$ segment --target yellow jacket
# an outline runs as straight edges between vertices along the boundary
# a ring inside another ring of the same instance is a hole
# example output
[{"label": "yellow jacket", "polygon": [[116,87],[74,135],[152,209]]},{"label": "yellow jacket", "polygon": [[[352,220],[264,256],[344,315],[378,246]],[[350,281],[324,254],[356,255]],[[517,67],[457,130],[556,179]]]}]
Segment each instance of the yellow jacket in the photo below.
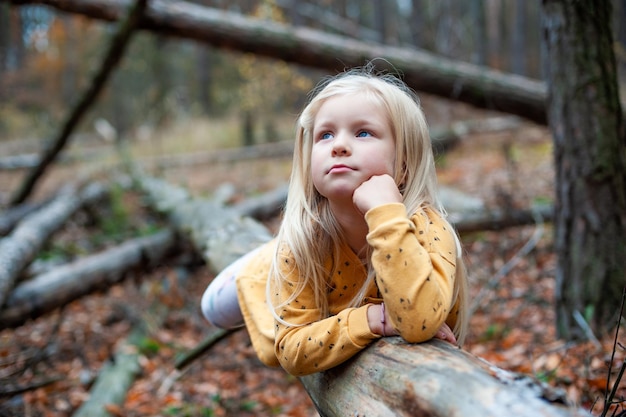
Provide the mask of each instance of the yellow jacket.
[{"label": "yellow jacket", "polygon": [[[306,286],[296,300],[277,312],[285,321],[295,325],[287,326],[275,321],[266,303],[266,284],[268,273],[275,251],[276,240],[271,241],[242,270],[237,279],[239,302],[253,346],[262,362],[271,366],[281,365],[287,372],[299,376],[329,369],[347,360],[380,336],[371,332],[367,319],[368,304],[384,302],[392,325],[407,342],[416,343],[431,339],[445,321],[453,329],[459,307],[452,305],[456,260],[456,245],[453,233],[439,215],[430,210],[407,217],[404,204],[393,203],[371,209],[364,215],[370,229],[366,239],[373,250],[371,260],[376,276],[376,282],[371,285],[361,306],[348,309],[348,305],[367,277],[367,270],[355,253],[346,245],[340,249],[340,258],[333,263],[338,266],[329,281],[328,301],[330,316],[320,320],[312,288]],[[281,299],[287,299],[293,287],[285,285],[279,289]],[[297,281],[297,269],[289,268],[288,281]],[[290,261],[290,254],[284,253],[286,263]],[[328,266],[334,261],[329,258]]]}]

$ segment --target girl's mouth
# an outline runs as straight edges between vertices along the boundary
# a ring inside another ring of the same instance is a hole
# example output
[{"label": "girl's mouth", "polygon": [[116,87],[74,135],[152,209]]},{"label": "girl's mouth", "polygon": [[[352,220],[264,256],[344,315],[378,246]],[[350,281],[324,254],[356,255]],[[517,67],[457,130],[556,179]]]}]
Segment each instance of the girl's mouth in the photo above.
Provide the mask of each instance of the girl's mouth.
[{"label": "girl's mouth", "polygon": [[353,171],[353,168],[343,164],[336,164],[338,165],[333,165],[328,172],[329,173],[339,173]]}]

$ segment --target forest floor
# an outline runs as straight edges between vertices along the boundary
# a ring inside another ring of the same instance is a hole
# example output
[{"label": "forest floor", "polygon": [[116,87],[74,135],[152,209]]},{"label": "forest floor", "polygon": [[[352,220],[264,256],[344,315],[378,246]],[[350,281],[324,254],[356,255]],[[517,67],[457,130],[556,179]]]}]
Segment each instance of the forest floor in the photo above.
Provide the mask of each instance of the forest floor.
[{"label": "forest floor", "polygon": [[[174,372],[175,359],[193,348],[214,329],[199,314],[200,296],[213,277],[206,266],[194,264],[183,256],[169,260],[152,272],[139,274],[109,289],[83,297],[63,309],[31,321],[16,329],[0,331],[0,416],[71,416],[87,397],[96,375],[137,321],[143,318],[155,302],[170,308],[164,322],[139,344],[141,371],[122,405],[108,407],[113,416],[318,416],[300,382],[279,369],[266,368],[256,359],[246,332],[241,330],[219,343],[180,374]],[[614,334],[597,335],[598,339],[571,343],[556,338],[554,300],[556,262],[550,223],[462,235],[470,276],[472,308],[471,330],[465,349],[502,368],[529,375],[565,391],[572,402],[600,417],[614,343]],[[550,135],[544,127],[526,123],[518,128],[494,133],[465,135],[458,146],[438,158],[440,182],[482,199],[488,207],[525,207],[552,200],[554,181]],[[219,164],[178,168],[159,173],[165,178],[188,187],[195,194],[207,194],[225,181],[233,184],[241,197],[265,191],[287,181],[290,160],[281,160]],[[422,100],[432,126],[452,121],[486,117],[490,114],[428,98]],[[94,226],[79,216],[55,237],[54,246],[80,246]],[[156,222],[137,197],[128,192],[122,199],[132,223]],[[626,355],[626,339],[624,327],[612,362],[611,387],[618,368]],[[75,169],[67,168],[53,171],[57,181],[49,181],[50,189],[75,175]],[[26,388],[50,378],[59,379],[39,388],[7,395],[8,388]],[[622,381],[617,397],[626,398],[626,381]],[[0,185],[15,185],[16,181],[7,180]]]}]

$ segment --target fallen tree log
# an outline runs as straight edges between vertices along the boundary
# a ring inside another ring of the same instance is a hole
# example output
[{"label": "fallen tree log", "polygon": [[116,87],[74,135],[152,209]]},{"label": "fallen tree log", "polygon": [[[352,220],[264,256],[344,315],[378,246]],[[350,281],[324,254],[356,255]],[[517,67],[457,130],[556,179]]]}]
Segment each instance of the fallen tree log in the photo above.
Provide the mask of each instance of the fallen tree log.
[{"label": "fallen tree log", "polygon": [[[322,417],[347,416],[431,416],[435,417],[474,416],[486,417],[508,415],[536,417],[541,416],[566,417],[590,416],[585,412],[570,405],[562,393],[529,377],[505,371],[451,345],[435,340],[421,344],[409,344],[398,338],[384,338],[376,342],[346,363],[337,368],[300,378]],[[229,234],[223,234],[223,220],[230,222],[241,216],[220,205],[208,206],[200,200],[194,198],[184,189],[151,178],[144,177],[137,179],[153,202],[161,202],[162,189],[167,189],[167,195],[176,196],[160,206],[190,237],[193,244],[200,248],[214,273],[223,269],[223,255],[240,253],[241,242],[248,242],[249,231],[245,229],[245,220],[239,221],[237,229],[231,229]],[[270,238],[268,230],[257,236],[257,243]],[[204,210],[190,210],[189,207],[204,207]],[[204,230],[188,229],[191,224]],[[212,240],[212,247],[206,244],[207,237]],[[216,253],[210,249],[218,247],[220,251]],[[197,216],[206,218],[198,221]]]},{"label": "fallen tree log", "polygon": [[139,186],[143,189],[154,209],[167,214],[173,226],[182,233],[188,236],[197,250],[202,254],[210,269],[214,271],[220,271],[240,257],[271,239],[271,233],[259,222],[249,217],[245,217],[233,210],[229,210],[219,203],[211,200],[193,198],[185,189],[168,183],[162,180],[145,176],[141,174],[134,174]]},{"label": "fallen tree log", "polygon": [[[60,155],[54,160],[59,164],[83,163],[90,160],[101,159],[108,154],[112,154],[116,151],[110,146],[103,148],[102,146],[90,148],[85,148],[82,142],[81,147],[74,151],[70,150],[65,154]],[[19,154],[0,157],[0,171],[9,171],[30,169],[34,168],[41,163],[41,155],[34,153]]]},{"label": "fallen tree log", "polygon": [[67,189],[48,204],[39,210],[25,217],[10,235],[0,240],[0,307],[3,306],[18,276],[26,266],[30,263],[52,234],[60,228],[68,218],[84,205],[90,204],[106,196],[106,190],[104,186],[98,183],[89,184],[82,192],[76,194],[74,189]]},{"label": "fallen tree log", "polygon": [[[343,70],[347,67],[362,66],[368,61],[378,58],[377,65],[387,69],[389,63],[404,76],[405,81],[416,90],[466,102],[482,108],[492,109],[518,115],[541,124],[546,124],[546,110],[547,88],[543,82],[512,74],[507,74],[464,62],[448,59],[425,51],[367,42],[302,27],[295,27],[265,20],[249,18],[242,15],[182,1],[152,0],[148,6],[139,27],[164,35],[191,39],[209,44],[215,47],[250,53],[335,72]],[[132,0],[9,0],[13,4],[45,4],[67,12],[78,13],[97,19],[112,21],[119,20]]]},{"label": "fallen tree log", "polygon": [[482,212],[470,213],[451,213],[450,220],[460,234],[491,230],[493,231],[502,230],[507,228],[534,224],[540,222],[552,222],[554,218],[554,206],[548,205],[527,209],[499,210],[486,210]]},{"label": "fallen tree log", "polygon": [[[144,339],[150,335],[150,327],[144,320],[135,325],[127,338],[121,341],[110,361],[108,361],[100,371],[92,388],[88,399],[73,413],[72,417],[110,417],[114,415],[123,415],[121,407],[127,396],[129,390],[137,376],[141,373],[140,356],[139,347]],[[153,326],[160,326],[165,318],[167,310],[161,306],[153,306],[150,312],[150,321]]]},{"label": "fallen tree log", "polygon": [[569,407],[564,393],[541,384],[531,377],[504,371],[468,353],[440,340],[434,340],[421,344],[408,344],[398,337],[380,339],[350,361],[331,370],[300,378],[322,417],[341,416],[400,416],[483,417],[490,416],[545,417],[590,416],[586,412]]},{"label": "fallen tree log", "polygon": [[51,201],[43,201],[36,203],[26,203],[16,206],[8,208],[1,213],[0,214],[0,236],[5,236],[10,233],[21,220],[28,215],[38,210]]},{"label": "fallen tree log", "polygon": [[75,262],[64,265],[29,280],[19,285],[12,291],[7,299],[5,308],[0,311],[0,329],[16,327],[31,319],[53,310],[98,289],[106,288],[128,275],[129,271],[138,271],[156,267],[176,246],[176,233],[167,229],[149,236],[133,239],[101,253],[81,258]]},{"label": "fallen tree log", "polygon": [[[111,414],[108,410],[123,403],[132,384],[141,371],[141,367],[139,363],[139,354],[136,346],[129,340],[124,340],[121,345],[112,358],[104,366],[100,371],[95,383],[90,392],[90,396],[78,409],[73,415],[75,417],[109,417],[116,414]],[[135,339],[141,334],[134,331],[129,339]]]}]

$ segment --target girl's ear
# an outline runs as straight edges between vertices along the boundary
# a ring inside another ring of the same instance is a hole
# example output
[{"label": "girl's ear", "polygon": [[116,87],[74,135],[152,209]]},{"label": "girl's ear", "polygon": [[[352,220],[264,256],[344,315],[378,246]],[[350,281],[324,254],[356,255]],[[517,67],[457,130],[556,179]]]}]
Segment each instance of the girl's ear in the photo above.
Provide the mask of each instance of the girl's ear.
[{"label": "girl's ear", "polygon": [[407,168],[406,163],[403,163],[403,165],[400,178],[397,182],[399,191],[403,196],[406,187],[407,173]]}]

